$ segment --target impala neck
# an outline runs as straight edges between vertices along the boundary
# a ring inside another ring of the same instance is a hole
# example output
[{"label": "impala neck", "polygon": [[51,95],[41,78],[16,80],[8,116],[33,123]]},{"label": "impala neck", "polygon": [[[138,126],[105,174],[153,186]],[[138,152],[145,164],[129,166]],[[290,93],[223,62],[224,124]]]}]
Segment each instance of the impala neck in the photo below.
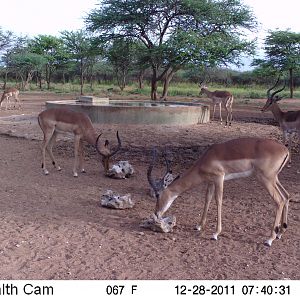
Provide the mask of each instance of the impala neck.
[{"label": "impala neck", "polygon": [[184,192],[192,188],[197,185],[202,183],[202,182],[206,180],[200,175],[195,167],[188,169],[185,173],[184,173],[177,179],[171,183],[168,187],[169,191],[173,193],[179,195]]},{"label": "impala neck", "polygon": [[270,110],[273,114],[275,119],[280,123],[281,123],[284,112],[281,110],[277,103],[273,103],[270,107],[269,110],[270,108]]},{"label": "impala neck", "polygon": [[96,142],[98,136],[94,129],[93,128],[88,130],[84,133],[83,139],[90,144],[95,146]]},{"label": "impala neck", "polygon": [[203,93],[204,93],[209,97],[213,96],[212,95],[212,91],[211,93],[208,89],[204,88],[203,89]]},{"label": "impala neck", "polygon": [[191,168],[182,175],[182,176],[175,180],[164,190],[163,191],[159,197],[157,203],[156,201],[156,206],[155,213],[158,218],[161,218],[165,212],[166,212],[173,202],[179,195],[197,185],[204,181],[202,177],[200,175],[195,168]]}]

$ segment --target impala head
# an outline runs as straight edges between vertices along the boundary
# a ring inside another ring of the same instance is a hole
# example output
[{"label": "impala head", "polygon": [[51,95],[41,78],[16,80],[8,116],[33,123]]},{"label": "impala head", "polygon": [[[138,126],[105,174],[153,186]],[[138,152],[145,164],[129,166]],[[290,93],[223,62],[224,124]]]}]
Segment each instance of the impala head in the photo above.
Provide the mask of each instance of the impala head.
[{"label": "impala head", "polygon": [[166,149],[163,154],[163,155],[166,165],[166,170],[165,174],[162,178],[156,179],[153,178],[152,173],[153,168],[155,163],[157,159],[157,152],[155,148],[154,148],[152,152],[152,160],[149,166],[147,171],[147,175],[148,181],[155,194],[155,196],[158,200],[160,194],[174,179],[172,174],[172,170],[170,168],[169,162],[167,158]]},{"label": "impala head", "polygon": [[163,154],[166,165],[166,171],[163,177],[158,179],[154,179],[152,175],[152,171],[155,163],[157,159],[157,152],[154,147],[152,156],[152,160],[148,168],[147,173],[148,182],[153,190],[156,198],[157,199],[155,213],[159,219],[163,214],[170,206],[176,197],[172,197],[167,187],[180,176],[174,178],[172,174],[167,156],[166,149]]},{"label": "impala head", "polygon": [[104,168],[105,174],[109,170],[109,166],[110,158],[116,154],[121,148],[121,141],[117,130],[117,136],[118,144],[117,148],[113,151],[111,153],[111,150],[109,148],[109,141],[107,140],[105,140],[104,144],[99,145],[99,139],[101,135],[101,134],[97,137],[96,144],[95,146],[97,151],[100,155],[102,159],[101,160],[102,164]]},{"label": "impala head", "polygon": [[279,82],[280,76],[279,76],[274,86],[273,86],[267,90],[267,101],[262,109],[262,112],[269,110],[272,105],[283,98],[283,97],[278,96],[277,94],[285,89],[286,84],[286,80],[283,87],[277,90],[272,93],[271,94],[271,90],[275,88]]},{"label": "impala head", "polygon": [[203,85],[199,85],[200,89],[199,95],[205,94],[204,93],[204,91],[207,90],[207,86],[206,86],[202,84]]}]

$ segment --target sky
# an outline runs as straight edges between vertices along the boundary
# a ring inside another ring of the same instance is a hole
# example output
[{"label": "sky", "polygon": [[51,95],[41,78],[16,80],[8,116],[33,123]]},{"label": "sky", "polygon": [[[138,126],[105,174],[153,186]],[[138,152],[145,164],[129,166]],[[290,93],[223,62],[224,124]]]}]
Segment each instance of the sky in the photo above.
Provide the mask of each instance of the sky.
[{"label": "sky", "polygon": [[[1,7],[0,27],[4,30],[9,30],[18,35],[27,35],[31,37],[41,34],[58,35],[62,30],[75,31],[84,27],[84,18],[92,9],[98,7],[95,5],[101,1],[97,0],[52,0],[48,1],[38,0],[2,0]],[[295,32],[300,32],[300,27],[299,0],[241,0],[251,8],[256,16],[259,23],[261,23],[259,37],[264,37],[268,30],[280,29],[284,30],[288,28]],[[13,6],[15,9],[13,13],[3,13],[10,11]]]},{"label": "sky", "polygon": [[[1,0],[1,6],[0,27],[4,30],[9,30],[17,35],[34,37],[40,34],[58,36],[60,32],[66,30],[71,31],[75,31],[84,27],[84,17],[93,9],[97,7],[96,5],[100,0],[52,0],[48,1],[40,0]],[[12,7],[15,8],[13,13],[3,13],[10,11]]]}]

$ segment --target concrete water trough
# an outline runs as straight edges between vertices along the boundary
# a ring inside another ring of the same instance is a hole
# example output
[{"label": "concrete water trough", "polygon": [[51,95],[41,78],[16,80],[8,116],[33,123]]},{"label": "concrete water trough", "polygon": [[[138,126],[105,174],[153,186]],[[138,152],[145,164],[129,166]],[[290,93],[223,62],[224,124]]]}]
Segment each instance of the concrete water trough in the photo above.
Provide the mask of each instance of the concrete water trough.
[{"label": "concrete water trough", "polygon": [[75,100],[53,101],[46,101],[46,108],[56,108],[60,107],[86,113],[94,123],[111,124],[154,124],[187,125],[204,123],[209,122],[209,106],[203,104],[191,102],[185,102],[169,101],[165,102],[153,101],[117,100],[110,100],[106,98],[89,97],[85,96]]}]

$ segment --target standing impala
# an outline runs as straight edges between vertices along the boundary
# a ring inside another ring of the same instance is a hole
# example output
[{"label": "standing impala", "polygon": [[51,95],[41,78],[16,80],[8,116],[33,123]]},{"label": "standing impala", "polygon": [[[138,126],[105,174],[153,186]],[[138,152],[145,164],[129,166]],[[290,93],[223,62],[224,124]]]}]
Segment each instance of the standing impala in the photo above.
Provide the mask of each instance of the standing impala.
[{"label": "standing impala", "polygon": [[55,142],[57,134],[61,132],[64,133],[68,132],[74,134],[75,163],[73,169],[73,176],[78,178],[77,168],[79,167],[81,172],[85,172],[83,165],[83,152],[82,141],[85,141],[94,146],[102,158],[102,162],[105,173],[109,170],[109,159],[121,149],[121,142],[117,131],[118,146],[115,151],[111,152],[108,146],[109,142],[106,140],[103,145],[99,146],[99,139],[101,135],[96,133],[91,121],[87,115],[83,113],[60,108],[51,108],[40,113],[38,117],[38,122],[44,134],[44,138],[42,146],[42,167],[45,175],[48,175],[49,173],[46,167],[45,155],[47,151],[52,161],[53,166],[58,170],[62,170],[56,163],[52,151],[53,146]]},{"label": "standing impala", "polygon": [[226,126],[229,125],[230,127],[232,120],[232,112],[233,96],[230,92],[226,91],[219,91],[217,90],[213,92],[209,91],[206,86],[202,85],[200,85],[201,90],[200,91],[200,95],[205,94],[211,99],[212,99],[213,105],[213,115],[212,120],[214,120],[215,111],[216,105],[219,105],[219,111],[221,123],[222,125],[222,116],[221,111],[222,103],[227,113],[226,118]]},{"label": "standing impala", "polygon": [[5,99],[6,101],[6,109],[5,107],[6,111],[9,105],[10,107],[10,98],[13,97],[14,97],[15,102],[14,106],[15,108],[15,105],[18,101],[19,108],[20,110],[21,106],[20,101],[18,97],[19,95],[19,90],[15,88],[7,88],[3,93],[0,102],[0,109],[2,106],[2,104]]},{"label": "standing impala", "polygon": [[[221,218],[224,181],[232,179],[246,177],[255,174],[257,178],[267,190],[270,195],[275,202],[276,206],[276,214],[269,239],[264,243],[270,247],[275,237],[280,238],[282,233],[287,229],[287,221],[289,198],[289,194],[281,184],[278,179],[278,175],[281,171],[287,162],[289,157],[289,151],[285,146],[275,140],[254,138],[239,138],[222,143],[213,145],[197,160],[193,166],[161,192],[157,190],[155,192],[157,200],[155,212],[157,218],[161,218],[171,205],[174,200],[182,193],[205,182],[208,184],[204,209],[200,223],[197,227],[198,230],[203,230],[206,222],[206,218],[210,203],[213,197],[217,200],[217,226],[216,231],[213,235],[213,239],[217,240],[218,236],[221,232],[222,228],[221,223]],[[155,189],[150,173],[148,179],[151,186]],[[149,169],[152,170],[152,164]]]},{"label": "standing impala", "polygon": [[[274,86],[270,88],[267,92],[267,101],[262,109],[262,113],[269,110],[272,112],[275,119],[278,123],[283,133],[284,142],[288,147],[291,155],[292,135],[297,132],[300,141],[300,111],[291,111],[283,112],[280,108],[277,102],[283,98],[275,95],[284,90],[285,84],[282,89],[277,90],[270,94],[271,90],[275,88],[279,81],[279,77]],[[291,163],[291,156],[290,154],[289,167]]]}]

